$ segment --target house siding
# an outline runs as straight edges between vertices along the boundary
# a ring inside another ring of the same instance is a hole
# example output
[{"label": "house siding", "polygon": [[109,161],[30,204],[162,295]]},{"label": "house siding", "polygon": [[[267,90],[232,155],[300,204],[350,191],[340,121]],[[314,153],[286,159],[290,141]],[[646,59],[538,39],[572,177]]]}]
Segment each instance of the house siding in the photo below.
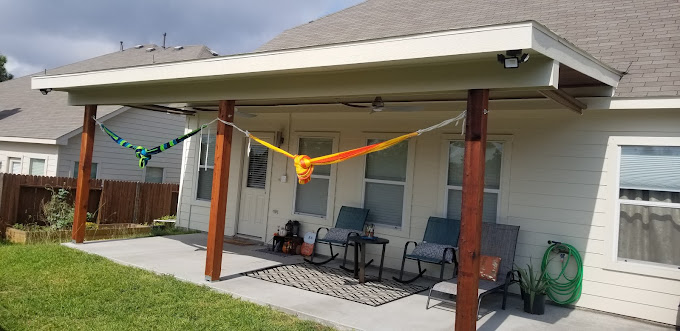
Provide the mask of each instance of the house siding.
[{"label": "house siding", "polygon": [[[132,108],[106,121],[105,125],[114,132],[133,144],[152,148],[175,138],[183,133],[185,122],[183,116]],[[92,162],[98,164],[98,178],[131,181],[144,181],[144,172],[139,166],[133,150],[121,147],[113,142],[109,136],[104,133],[97,126],[95,133],[93,156]],[[153,156],[147,166],[156,167],[165,168],[164,183],[179,183],[180,175],[180,162],[182,154],[182,148],[178,146]],[[68,139],[67,145],[59,147],[60,156],[57,175],[65,177],[72,177],[75,164],[79,159],[81,139],[81,134]]]},{"label": "house siding", "polygon": [[57,172],[58,156],[58,146],[54,145],[14,142],[0,142],[0,163],[3,163],[0,167],[0,173],[9,172],[9,158],[21,158],[21,174],[29,174],[30,168],[30,159],[33,158],[46,160],[45,168],[45,176],[55,176]]},{"label": "house siding", "polygon": [[[539,264],[549,240],[563,241],[576,247],[583,257],[584,267],[583,293],[577,306],[671,324],[678,324],[678,304],[680,300],[680,275],[674,278],[665,278],[636,273],[616,271],[608,267],[611,230],[618,220],[612,207],[615,196],[611,174],[612,151],[608,144],[612,136],[680,137],[680,112],[676,110],[627,110],[587,111],[582,117],[568,111],[549,110],[513,111],[498,110],[489,113],[488,134],[511,138],[504,155],[508,158],[502,175],[501,202],[498,222],[520,226],[515,263],[522,266],[528,263]],[[369,114],[362,113],[292,114],[261,114],[251,119],[236,118],[238,125],[251,131],[281,131],[285,140],[281,148],[296,151],[294,136],[306,131],[339,133],[339,150],[347,150],[365,144],[366,132],[389,132],[395,135],[416,130],[456,115],[458,111],[450,113],[438,112]],[[378,228],[376,234],[390,239],[385,258],[385,266],[396,269],[400,267],[404,244],[409,240],[421,240],[429,216],[442,216],[444,209],[443,147],[447,138],[460,136],[460,127],[451,126],[415,138],[415,159],[410,198],[411,202],[409,222],[400,233],[387,235]],[[336,216],[323,219],[292,214],[295,183],[294,167],[286,157],[275,153],[270,178],[270,197],[267,234],[272,233],[291,218],[302,221],[302,232],[314,231],[321,226],[331,227]],[[206,232],[208,227],[209,203],[195,201],[194,180],[196,168],[196,137],[184,144],[179,223]],[[334,216],[343,205],[360,207],[362,203],[363,160],[359,158],[337,164],[337,183],[335,187]],[[235,131],[232,147],[229,194],[227,204],[226,235],[234,235],[239,206],[238,195],[243,160],[244,140],[242,134]],[[215,114],[203,114],[188,119],[186,131],[211,120]],[[377,247],[369,247],[368,258],[379,258]],[[407,263],[407,270],[414,271],[415,263]],[[289,178],[285,183],[278,180],[283,174]],[[431,275],[437,274],[438,268],[434,267]]]}]

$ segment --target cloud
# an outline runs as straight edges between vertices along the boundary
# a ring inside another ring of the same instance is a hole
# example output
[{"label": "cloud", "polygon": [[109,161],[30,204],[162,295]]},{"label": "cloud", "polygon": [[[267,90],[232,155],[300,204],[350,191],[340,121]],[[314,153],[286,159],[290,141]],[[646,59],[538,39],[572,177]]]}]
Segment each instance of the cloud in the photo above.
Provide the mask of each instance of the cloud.
[{"label": "cloud", "polygon": [[82,1],[75,0],[53,1],[25,0],[0,0],[0,6],[3,10],[3,18],[0,22],[0,53],[8,56],[7,69],[17,77],[115,51],[120,47],[119,42],[123,41],[126,48],[139,44],[149,43],[162,44],[162,33],[167,32],[167,45],[187,45],[204,44],[224,55],[251,51],[286,29],[299,25],[360,2],[362,0],[262,0],[250,1],[198,0],[192,1],[170,0],[152,0]]}]

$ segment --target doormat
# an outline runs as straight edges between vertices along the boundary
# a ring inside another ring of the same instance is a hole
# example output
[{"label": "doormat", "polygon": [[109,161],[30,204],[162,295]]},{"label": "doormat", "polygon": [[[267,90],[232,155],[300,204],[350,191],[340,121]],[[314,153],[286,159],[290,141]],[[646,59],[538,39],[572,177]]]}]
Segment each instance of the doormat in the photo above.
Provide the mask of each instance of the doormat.
[{"label": "doormat", "polygon": [[384,279],[380,282],[368,282],[361,284],[353,277],[353,273],[339,269],[323,266],[318,266],[305,263],[279,266],[243,273],[246,276],[302,289],[376,307],[392,301],[400,299],[425,290],[428,287],[417,285],[400,283],[390,279]]},{"label": "doormat", "polygon": [[290,254],[289,254],[281,252],[272,251],[271,248],[272,247],[266,247],[264,248],[263,248],[255,250],[256,252],[260,252],[278,256],[283,257],[288,257],[292,255]]},{"label": "doormat", "polygon": [[257,245],[261,243],[254,241],[248,239],[236,237],[225,237],[225,238],[224,242],[230,244],[239,245],[237,246],[242,246]]}]

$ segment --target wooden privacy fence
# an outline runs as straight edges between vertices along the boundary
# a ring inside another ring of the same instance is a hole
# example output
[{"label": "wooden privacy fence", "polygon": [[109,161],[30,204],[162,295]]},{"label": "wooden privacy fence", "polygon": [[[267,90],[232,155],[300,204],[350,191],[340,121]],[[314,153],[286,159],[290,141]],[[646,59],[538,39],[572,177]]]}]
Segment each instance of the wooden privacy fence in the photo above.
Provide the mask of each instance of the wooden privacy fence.
[{"label": "wooden privacy fence", "polygon": [[[148,223],[157,218],[176,213],[179,184],[163,184],[91,179],[88,203],[88,212],[96,213],[98,222],[102,224],[115,223]],[[53,191],[57,191],[62,188],[71,192],[68,203],[72,203],[75,196],[76,178],[38,176],[7,174],[0,174],[0,237],[4,237],[6,227],[18,223],[26,224],[31,223],[41,223],[41,208],[43,203],[49,201]]]}]

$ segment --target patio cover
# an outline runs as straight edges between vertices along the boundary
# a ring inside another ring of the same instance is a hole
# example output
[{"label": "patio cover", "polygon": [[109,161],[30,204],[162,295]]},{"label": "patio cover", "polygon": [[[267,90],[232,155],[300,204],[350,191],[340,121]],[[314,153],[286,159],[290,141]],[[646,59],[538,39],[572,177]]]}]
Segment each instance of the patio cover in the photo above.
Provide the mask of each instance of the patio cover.
[{"label": "patio cover", "polygon": [[[580,112],[587,106],[574,97],[611,97],[622,73],[602,63],[536,22],[524,22],[278,51],[253,53],[215,58],[97,71],[33,77],[32,88],[48,92],[52,90],[67,91],[70,105],[85,105],[85,111],[76,196],[76,209],[72,239],[79,244],[84,240],[87,199],[89,188],[94,131],[94,118],[97,105],[134,105],[148,109],[164,109],[159,104],[182,104],[188,108],[218,106],[220,119],[232,122],[236,106],[252,106],[303,105],[336,104],[343,102],[367,102],[377,95],[388,101],[467,101],[460,251],[456,321],[456,330],[475,329],[477,314],[477,297],[487,118],[489,100],[550,98],[563,107]],[[220,280],[232,133],[232,127],[219,122],[218,126],[205,273],[207,281]],[[530,55],[529,61],[514,69],[505,69],[495,58],[509,50],[520,50]],[[285,107],[269,107],[276,111],[290,111]]]}]

